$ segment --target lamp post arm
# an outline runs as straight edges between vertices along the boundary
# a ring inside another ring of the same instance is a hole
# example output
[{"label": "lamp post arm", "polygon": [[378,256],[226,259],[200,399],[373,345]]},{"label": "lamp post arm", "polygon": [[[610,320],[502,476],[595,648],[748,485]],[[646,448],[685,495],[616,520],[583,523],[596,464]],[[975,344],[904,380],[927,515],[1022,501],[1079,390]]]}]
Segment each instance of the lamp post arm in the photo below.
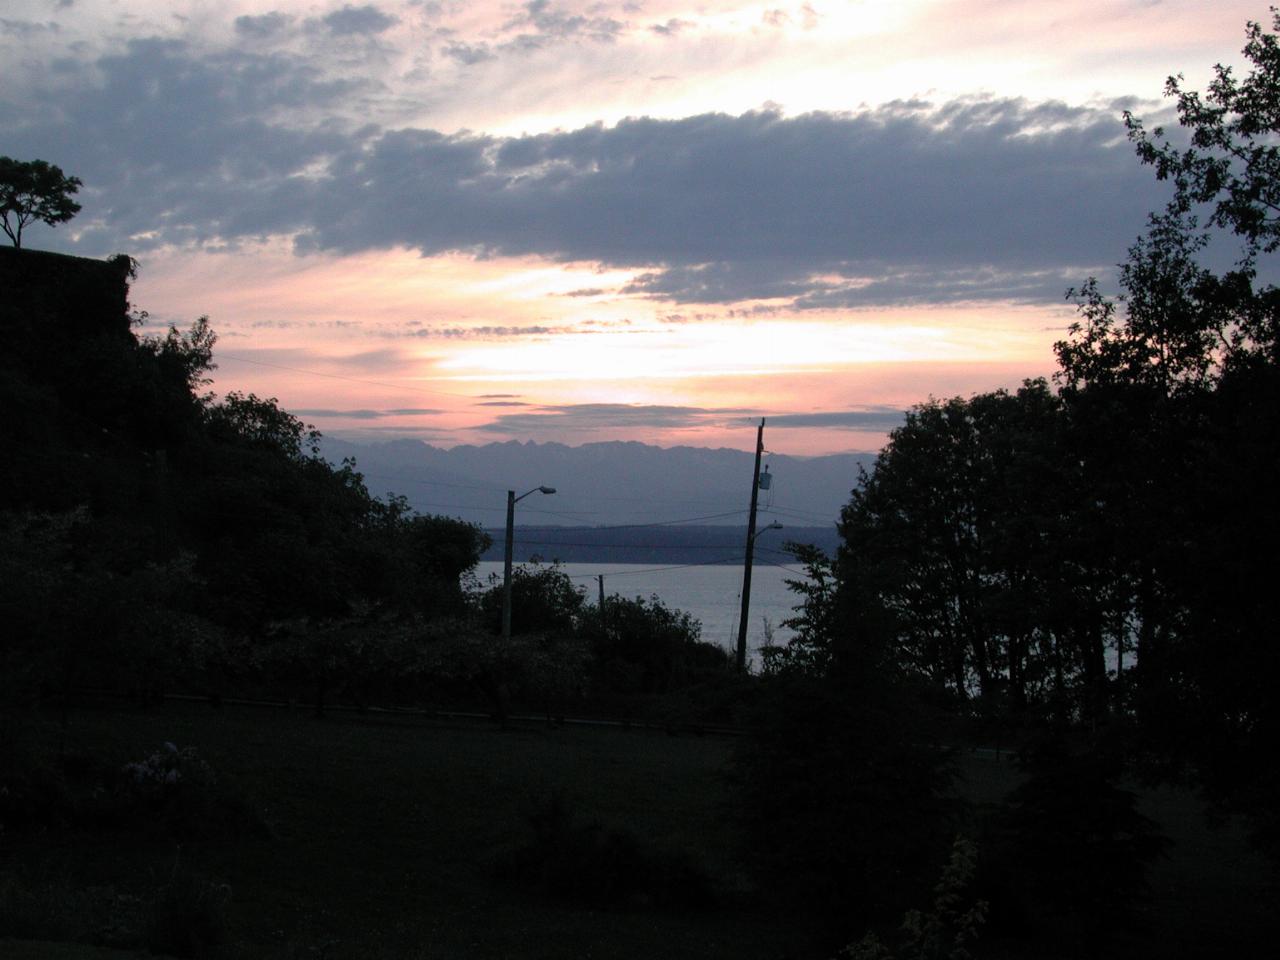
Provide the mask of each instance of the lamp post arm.
[{"label": "lamp post arm", "polygon": [[[514,498],[513,504],[521,500],[534,493],[551,494],[556,493],[556,489],[548,486],[540,486],[532,489],[519,496]],[[514,491],[508,491],[509,497],[514,495]]]}]

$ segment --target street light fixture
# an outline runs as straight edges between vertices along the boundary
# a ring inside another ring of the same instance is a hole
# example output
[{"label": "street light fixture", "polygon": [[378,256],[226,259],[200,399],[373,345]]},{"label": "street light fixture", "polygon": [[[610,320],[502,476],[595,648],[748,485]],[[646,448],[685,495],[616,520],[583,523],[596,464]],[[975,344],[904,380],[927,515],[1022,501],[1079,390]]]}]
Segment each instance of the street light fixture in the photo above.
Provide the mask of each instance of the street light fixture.
[{"label": "street light fixture", "polygon": [[775,521],[757,531],[753,536],[753,540],[765,532],[772,530],[778,530],[783,529],[783,525],[779,522]]},{"label": "street light fixture", "polygon": [[503,602],[502,621],[502,635],[504,642],[509,641],[511,636],[511,590],[513,543],[514,509],[516,503],[535,492],[548,495],[557,493],[555,488],[543,485],[534,488],[517,497],[512,489],[508,491],[507,500],[504,559]]}]

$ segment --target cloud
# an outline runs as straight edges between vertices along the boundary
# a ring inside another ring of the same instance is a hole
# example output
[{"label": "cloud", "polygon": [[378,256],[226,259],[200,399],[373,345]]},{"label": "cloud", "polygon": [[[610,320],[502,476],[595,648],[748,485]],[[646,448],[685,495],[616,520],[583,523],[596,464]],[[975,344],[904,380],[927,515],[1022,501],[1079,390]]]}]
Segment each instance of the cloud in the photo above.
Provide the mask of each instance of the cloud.
[{"label": "cloud", "polygon": [[[451,445],[457,443],[457,437],[453,432],[435,425],[429,426],[421,426],[398,424],[362,423],[358,425],[348,425],[326,428],[325,436],[358,443],[384,443],[390,441],[407,439],[418,440],[424,443],[439,443]],[[361,468],[358,462],[357,469]]]},{"label": "cloud", "polygon": [[446,412],[438,409],[416,408],[406,408],[383,410],[361,409],[342,410],[341,409],[299,409],[291,411],[295,416],[319,419],[349,419],[369,421],[402,416],[414,416],[437,415]]},{"label": "cloud", "polygon": [[740,408],[704,408],[684,406],[596,403],[542,406],[536,411],[500,415],[493,421],[478,428],[483,431],[506,434],[518,434],[543,431],[586,432],[635,428],[660,429],[691,429],[723,422],[728,418],[751,412]]},{"label": "cloud", "polygon": [[[326,350],[303,347],[245,347],[235,347],[234,352],[215,351],[215,359],[220,366],[244,363],[287,370],[323,378],[356,382],[377,383],[387,386],[406,388],[403,382],[397,383],[395,375],[420,372],[433,359],[391,350],[375,350],[336,355]],[[234,331],[219,330],[219,338],[239,335]],[[391,382],[364,378],[392,377]]]},{"label": "cloud", "polygon": [[[52,156],[85,182],[75,249],[91,255],[169,245],[225,248],[270,237],[292,237],[299,254],[409,248],[426,255],[531,256],[635,271],[625,295],[676,304],[744,304],[827,310],[886,305],[980,301],[1060,302],[1063,289],[1123,258],[1127,240],[1142,231],[1146,212],[1162,205],[1161,188],[1133,157],[1115,110],[992,98],[899,102],[851,113],[814,113],[791,117],[772,110],[666,119],[636,117],[617,123],[515,137],[370,124],[356,109],[377,87],[370,81],[326,72],[308,57],[288,51],[224,50],[204,53],[178,40],[136,40],[92,63],[70,64],[58,87],[0,104],[10,153]],[[531,3],[517,20],[554,36],[590,35],[593,28],[547,3]],[[493,337],[553,334],[557,327],[421,328],[421,337]],[[375,6],[335,10],[337,29],[375,32],[387,17]],[[276,30],[275,14],[264,14],[239,31]]]},{"label": "cloud", "polygon": [[539,325],[515,325],[511,326],[489,325],[482,325],[473,327],[422,327],[411,331],[406,335],[419,338],[454,340],[487,339],[500,339],[530,336],[542,336],[572,332],[579,332],[570,327]]},{"label": "cloud", "polygon": [[[743,408],[724,408],[666,405],[585,403],[539,406],[535,409],[500,415],[477,429],[487,433],[510,435],[554,435],[587,434],[635,429],[656,430],[688,430],[729,425],[756,424],[760,411]],[[866,432],[887,432],[902,425],[905,415],[903,409],[887,406],[868,406],[849,410],[772,414],[767,417],[768,428],[787,429],[821,428]]]},{"label": "cloud", "polygon": [[41,22],[0,18],[0,34],[6,34],[23,40],[39,34],[58,33],[61,29],[59,24],[51,21]]},{"label": "cloud", "polygon": [[488,44],[482,42],[474,44],[454,41],[445,45],[442,49],[445,55],[465,66],[469,66],[496,59],[497,55],[491,50]]},{"label": "cloud", "polygon": [[671,18],[663,23],[658,23],[652,24],[649,28],[650,31],[661,36],[668,37],[672,37],[694,24],[692,22],[678,18]]},{"label": "cloud", "polygon": [[902,425],[906,413],[901,409],[880,406],[854,410],[775,415],[768,417],[768,427],[781,429],[796,428],[830,428],[863,431],[888,431]]},{"label": "cloud", "polygon": [[398,18],[384,13],[375,6],[371,4],[358,7],[347,5],[324,16],[321,21],[334,35],[342,36],[380,34],[398,23]]},{"label": "cloud", "polygon": [[[319,359],[322,364],[335,370],[354,371],[364,375],[382,376],[404,372],[416,372],[421,370],[423,364],[430,362],[428,358],[419,356],[412,352],[393,348],[382,348],[354,352],[339,355],[327,354]],[[353,322],[356,327],[360,326],[358,322]],[[344,327],[348,322],[342,321]]]},{"label": "cloud", "polygon": [[376,138],[343,174],[335,214],[306,233],[315,248],[352,251],[380,245],[407,245],[427,254],[463,249],[491,255],[531,255],[633,268],[647,266],[627,292],[675,302],[727,303],[772,298],[813,308],[973,299],[1059,300],[1067,279],[1116,261],[1159,197],[1148,173],[1135,163],[1111,112],[1005,100],[941,104],[901,103],[857,114],[812,114],[789,119],[775,112],[700,116],[677,120],[635,119],[616,124],[512,139],[405,129]]},{"label": "cloud", "polygon": [[307,227],[303,205],[317,201],[306,169],[351,146],[351,138],[330,123],[309,128],[278,122],[281,110],[299,119],[328,110],[361,88],[361,82],[325,78],[299,56],[232,51],[199,57],[181,40],[132,40],[121,50],[87,65],[65,64],[63,82],[77,87],[76,92],[26,110],[7,124],[13,135],[42,145],[42,154],[59,157],[60,165],[85,180],[81,202],[86,206],[75,226],[87,252],[143,251],[158,245],[232,245],[241,240],[289,233]]},{"label": "cloud", "polygon": [[621,32],[625,25],[614,18],[565,13],[549,0],[532,0],[523,5],[522,12],[507,22],[506,29],[530,29],[531,32],[521,33],[513,42],[519,46],[541,47],[549,40],[585,39],[598,42],[612,42]]},{"label": "cloud", "polygon": [[236,33],[243,37],[256,40],[266,39],[278,35],[284,31],[292,21],[292,17],[278,11],[273,11],[262,15],[244,15],[236,17],[233,23]]}]

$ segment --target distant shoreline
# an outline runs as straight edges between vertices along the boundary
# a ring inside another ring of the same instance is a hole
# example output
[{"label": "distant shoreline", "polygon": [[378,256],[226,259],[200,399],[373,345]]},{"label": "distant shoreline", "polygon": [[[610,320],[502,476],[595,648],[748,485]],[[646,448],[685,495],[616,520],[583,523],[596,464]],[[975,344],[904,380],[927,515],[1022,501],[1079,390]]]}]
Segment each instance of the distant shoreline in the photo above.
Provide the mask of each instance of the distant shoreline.
[{"label": "distant shoreline", "polygon": [[[515,530],[512,559],[523,564],[534,558],[571,563],[613,563],[739,565],[744,561],[745,527],[729,526],[607,527],[518,526]],[[758,534],[756,549],[761,559],[778,560],[788,542],[816,545],[830,555],[837,549],[840,536],[833,525],[818,527],[788,527]],[[480,558],[486,561],[502,561],[505,533],[500,527],[486,530],[493,542]]]}]

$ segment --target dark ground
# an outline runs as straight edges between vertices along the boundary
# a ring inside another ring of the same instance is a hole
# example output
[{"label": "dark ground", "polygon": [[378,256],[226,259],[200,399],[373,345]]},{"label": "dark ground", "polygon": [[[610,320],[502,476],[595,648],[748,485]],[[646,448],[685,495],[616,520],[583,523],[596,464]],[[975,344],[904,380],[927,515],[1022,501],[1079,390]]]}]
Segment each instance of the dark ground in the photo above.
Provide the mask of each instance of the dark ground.
[{"label": "dark ground", "polygon": [[[502,731],[484,722],[365,717],[348,713],[317,721],[309,712],[169,703],[152,709],[110,707],[73,713],[67,734],[68,754],[100,757],[111,768],[142,759],[166,742],[195,747],[219,777],[219,790],[256,810],[272,834],[224,828],[177,838],[159,827],[107,831],[64,828],[1,834],[0,883],[35,885],[74,914],[83,890],[98,898],[143,896],[180,872],[197,876],[226,895],[224,956],[255,958],[707,958],[805,957],[808,935],[804,922],[771,909],[767,896],[753,896],[736,847],[723,769],[736,742],[731,738],[672,736],[657,731],[529,726]],[[1193,794],[1168,789],[1143,792],[1143,806],[1176,844],[1154,870],[1139,953],[1159,957],[1245,956],[1272,931],[1276,916],[1274,874],[1246,845],[1237,826],[1209,829]],[[716,903],[698,910],[682,910],[642,893],[602,905],[551,896],[535,884],[500,879],[497,865],[530,841],[529,816],[559,794],[574,821],[627,830],[649,856],[677,856],[709,880]],[[1011,764],[968,753],[961,757],[965,794],[978,804],[996,802],[1017,779]],[[4,957],[92,957],[96,954],[0,942]],[[1026,957],[1026,945],[993,938],[979,945],[979,955]],[[27,724],[48,751],[57,751],[58,726]],[[86,935],[68,920],[53,940]]]}]

